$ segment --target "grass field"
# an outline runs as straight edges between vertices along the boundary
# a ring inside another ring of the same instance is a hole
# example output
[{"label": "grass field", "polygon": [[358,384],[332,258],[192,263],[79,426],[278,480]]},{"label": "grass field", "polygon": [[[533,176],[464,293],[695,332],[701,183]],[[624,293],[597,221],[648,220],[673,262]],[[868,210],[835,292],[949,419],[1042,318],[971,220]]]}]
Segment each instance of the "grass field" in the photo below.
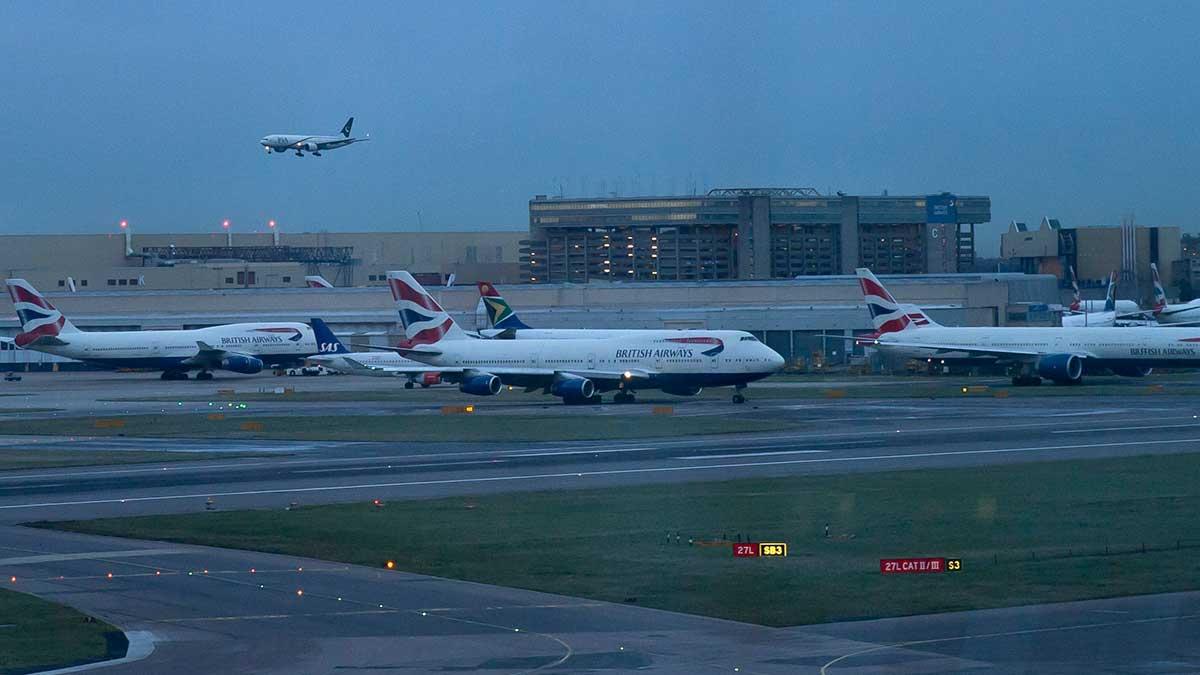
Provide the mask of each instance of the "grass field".
[{"label": "grass field", "polygon": [[[367,504],[320,506],[290,511],[252,511],[52,523],[45,526],[84,532],[269,551],[376,566],[391,558],[403,570],[780,626],[1200,588],[1200,566],[1196,565],[1200,533],[1200,455],[1171,455],[992,467],[677,484],[579,491],[523,493],[389,503],[378,511]],[[887,576],[879,574],[880,557],[939,556],[962,558],[963,571],[951,574]],[[736,538],[789,543],[787,559],[733,559],[730,545],[688,545]]]},{"label": "grass field", "polygon": [[[208,414],[131,415],[109,418],[76,417],[11,421],[0,421],[0,435],[81,435],[102,436],[240,438],[290,440],[324,440],[434,442],[507,441],[546,441],[639,438],[671,436],[764,432],[796,428],[788,423],[718,417],[683,417],[646,415],[628,416],[515,416],[461,414],[443,417],[324,415],[268,416],[236,411],[211,420]],[[111,425],[112,420],[121,420],[121,425]]]},{"label": "grass field", "polygon": [[[101,621],[86,622],[84,615],[72,609],[17,592],[0,589],[0,675],[28,673],[123,656],[124,652],[124,639],[114,627]],[[114,651],[119,648],[119,653],[110,654],[110,639]]]},{"label": "grass field", "polygon": [[[196,453],[157,451],[108,451],[36,449],[24,449],[2,448],[0,452],[0,471],[127,464],[209,460],[267,456],[260,453],[223,453],[201,452]],[[273,452],[270,456],[282,456]]]}]

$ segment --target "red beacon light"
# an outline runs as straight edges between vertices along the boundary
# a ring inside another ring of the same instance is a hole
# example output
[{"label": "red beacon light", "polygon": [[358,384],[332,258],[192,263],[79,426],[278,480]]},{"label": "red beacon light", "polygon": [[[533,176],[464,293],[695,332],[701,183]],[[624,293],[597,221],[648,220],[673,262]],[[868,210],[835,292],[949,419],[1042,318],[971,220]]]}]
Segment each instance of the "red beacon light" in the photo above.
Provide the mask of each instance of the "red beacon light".
[{"label": "red beacon light", "polygon": [[269,220],[268,223],[268,227],[271,228],[275,228],[276,226],[276,221],[274,220]]},{"label": "red beacon light", "polygon": [[222,227],[226,229],[230,228],[230,221],[226,218],[222,223]]},{"label": "red beacon light", "polygon": [[127,229],[128,227],[128,221],[126,220],[121,220],[119,223],[119,227],[122,229]]}]

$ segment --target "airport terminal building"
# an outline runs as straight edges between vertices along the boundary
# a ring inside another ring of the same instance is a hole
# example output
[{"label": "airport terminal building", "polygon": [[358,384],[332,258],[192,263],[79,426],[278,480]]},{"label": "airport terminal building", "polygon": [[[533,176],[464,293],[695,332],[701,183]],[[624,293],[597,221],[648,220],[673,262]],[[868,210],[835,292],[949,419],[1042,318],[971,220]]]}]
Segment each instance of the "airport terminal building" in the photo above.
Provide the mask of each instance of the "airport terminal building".
[{"label": "airport terminal building", "polygon": [[529,204],[529,237],[521,242],[521,272],[528,283],[588,283],[594,281],[677,281],[774,279],[852,273],[855,267],[868,267],[880,274],[942,274],[973,270],[975,225],[991,221],[990,197],[945,194],[911,196],[877,196],[823,195],[811,188],[715,189],[702,196],[646,197],[588,199],[535,197]]}]

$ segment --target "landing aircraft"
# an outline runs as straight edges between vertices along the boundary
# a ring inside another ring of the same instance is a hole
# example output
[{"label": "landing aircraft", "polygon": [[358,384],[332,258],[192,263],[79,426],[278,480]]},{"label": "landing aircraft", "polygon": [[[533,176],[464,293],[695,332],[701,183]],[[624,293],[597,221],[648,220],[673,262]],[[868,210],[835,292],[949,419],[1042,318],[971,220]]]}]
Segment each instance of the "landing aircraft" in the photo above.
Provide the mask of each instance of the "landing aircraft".
[{"label": "landing aircraft", "polygon": [[113,368],[143,368],[163,371],[162,380],[188,380],[189,371],[197,371],[196,380],[213,380],[212,371],[220,369],[243,374],[256,374],[266,367],[285,367],[298,364],[318,351],[312,328],[304,323],[271,322],[230,324],[189,330],[81,332],[28,282],[22,279],[8,279],[6,283],[23,330],[13,339],[17,346]]},{"label": "landing aircraft", "polygon": [[945,327],[936,323],[917,307],[902,306],[867,268],[859,268],[856,272],[876,330],[874,335],[847,339],[907,358],[972,359],[989,359],[1015,366],[1020,370],[1013,378],[1013,385],[1039,385],[1044,377],[1058,384],[1082,384],[1084,373],[1108,370],[1118,375],[1136,377],[1148,375],[1154,367],[1200,367],[1200,331],[1165,330],[1157,327],[1106,328],[1032,327]]},{"label": "landing aircraft", "polygon": [[387,273],[407,339],[390,350],[435,367],[445,379],[457,382],[462,392],[479,395],[496,395],[504,385],[524,387],[528,392],[539,390],[562,398],[565,404],[599,403],[601,392],[616,391],[614,402],[631,403],[637,390],[656,389],[673,395],[690,396],[698,394],[704,386],[733,386],[735,403],[743,403],[746,384],[769,376],[785,364],[782,357],[748,333],[740,331],[703,331],[703,335],[628,335],[596,339],[484,340],[469,337],[407,271]]},{"label": "landing aircraft", "polygon": [[292,134],[272,134],[263,137],[260,142],[267,154],[294,151],[296,156],[303,157],[305,150],[315,156],[321,156],[321,151],[334,149],[369,140],[369,136],[362,138],[354,138],[350,136],[355,117],[350,117],[342,128],[339,136]]},{"label": "landing aircraft", "polygon": [[1200,325],[1200,298],[1181,304],[1169,304],[1155,263],[1151,263],[1151,267],[1154,287],[1154,298],[1153,315],[1159,324],[1175,326],[1191,326]]}]

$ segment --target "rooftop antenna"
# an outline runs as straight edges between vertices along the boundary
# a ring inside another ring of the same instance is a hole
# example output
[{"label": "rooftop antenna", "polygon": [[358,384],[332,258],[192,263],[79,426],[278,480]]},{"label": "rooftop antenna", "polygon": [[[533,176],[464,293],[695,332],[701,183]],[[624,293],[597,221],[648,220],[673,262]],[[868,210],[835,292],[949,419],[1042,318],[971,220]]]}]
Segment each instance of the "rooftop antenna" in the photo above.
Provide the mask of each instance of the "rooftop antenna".
[{"label": "rooftop antenna", "polygon": [[416,214],[418,221],[418,231],[423,231],[423,223],[421,211],[417,209]]}]

